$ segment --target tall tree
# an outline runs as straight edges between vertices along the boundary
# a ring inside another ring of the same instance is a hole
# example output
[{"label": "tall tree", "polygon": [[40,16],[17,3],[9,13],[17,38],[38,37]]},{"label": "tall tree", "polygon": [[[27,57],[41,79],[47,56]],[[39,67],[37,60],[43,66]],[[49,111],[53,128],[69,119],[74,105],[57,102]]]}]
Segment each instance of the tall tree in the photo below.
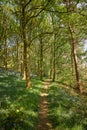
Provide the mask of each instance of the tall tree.
[{"label": "tall tree", "polygon": [[21,0],[21,4],[20,2],[21,6],[21,25],[22,35],[24,46],[24,70],[26,78],[26,84],[27,88],[30,88],[31,86],[30,78],[30,74],[29,61],[30,50],[30,46],[27,40],[27,36],[26,23],[26,8],[30,2],[30,1],[27,3],[26,4],[24,0]]},{"label": "tall tree", "polygon": [[[75,73],[76,74],[76,84],[77,84],[77,88],[81,91],[81,85],[80,85],[80,77],[79,78],[78,59],[77,59],[77,54],[76,54],[76,46],[78,44],[78,40],[75,34],[75,30],[74,30],[74,24],[71,22],[71,19],[68,19],[68,28],[70,33],[70,37],[72,38],[70,40],[71,49],[72,49],[72,57],[73,57],[73,61],[74,61]],[[74,3],[73,4],[71,0],[65,0],[64,2],[65,2],[68,16],[70,18],[72,17],[72,13],[70,13],[72,10],[74,5]],[[76,6],[76,5],[75,5]],[[76,8],[76,7],[75,7]],[[71,17],[70,16],[71,16]]]}]

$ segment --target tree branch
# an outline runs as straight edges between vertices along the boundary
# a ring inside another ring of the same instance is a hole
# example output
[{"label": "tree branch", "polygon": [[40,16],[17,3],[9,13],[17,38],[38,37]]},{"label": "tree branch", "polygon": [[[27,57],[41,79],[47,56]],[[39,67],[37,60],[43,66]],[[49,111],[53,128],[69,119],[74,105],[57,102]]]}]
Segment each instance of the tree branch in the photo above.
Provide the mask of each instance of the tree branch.
[{"label": "tree branch", "polygon": [[51,32],[43,32],[39,34],[38,34],[32,39],[31,39],[30,43],[31,43],[37,38],[42,36],[43,35],[47,35],[45,34],[52,35],[54,34],[54,31]]},{"label": "tree branch", "polygon": [[49,1],[45,4],[47,5],[44,5],[44,6],[37,14],[30,17],[28,17],[30,18],[26,20],[25,25],[26,27],[26,25],[29,21],[30,20],[33,18],[37,17],[41,12],[45,10],[45,9],[48,5],[51,0],[47,0]]},{"label": "tree branch", "polygon": [[30,0],[25,4],[24,9],[30,4],[31,0]]}]

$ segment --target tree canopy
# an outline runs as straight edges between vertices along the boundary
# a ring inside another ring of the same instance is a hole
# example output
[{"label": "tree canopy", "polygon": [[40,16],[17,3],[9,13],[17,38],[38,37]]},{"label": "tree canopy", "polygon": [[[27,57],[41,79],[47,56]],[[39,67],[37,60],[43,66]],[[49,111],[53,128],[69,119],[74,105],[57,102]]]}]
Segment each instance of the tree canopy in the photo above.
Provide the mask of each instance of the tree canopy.
[{"label": "tree canopy", "polygon": [[72,85],[71,86],[75,85],[81,92],[81,83],[84,82],[84,74],[86,70],[86,64],[85,60],[87,56],[86,55],[86,49],[84,49],[85,42],[87,38],[86,39],[87,21],[87,13],[86,15],[87,4],[85,0],[77,0],[73,1],[69,0],[38,0],[40,1],[34,0],[35,1],[27,0],[20,0],[22,1],[12,0],[10,1],[6,0],[6,1],[2,0],[1,2],[0,0],[0,19],[1,17],[0,26],[0,65],[1,67],[5,67],[5,70],[10,69],[20,72],[20,73],[26,80],[27,85],[28,89],[31,85],[30,80],[30,75],[33,74],[38,75],[42,80],[44,76],[47,76],[53,79],[53,81],[60,79],[60,80]]}]

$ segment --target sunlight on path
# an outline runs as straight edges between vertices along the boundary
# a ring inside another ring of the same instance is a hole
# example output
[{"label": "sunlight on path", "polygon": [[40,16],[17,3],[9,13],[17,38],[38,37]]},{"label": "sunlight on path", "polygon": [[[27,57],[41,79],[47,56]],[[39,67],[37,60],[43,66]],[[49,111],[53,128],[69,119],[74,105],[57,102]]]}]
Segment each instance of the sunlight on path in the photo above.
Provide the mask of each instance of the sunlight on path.
[{"label": "sunlight on path", "polygon": [[49,110],[48,109],[48,102],[46,98],[47,98],[48,94],[47,93],[47,89],[49,88],[50,82],[46,81],[45,81],[42,89],[41,98],[40,106],[39,119],[39,125],[37,126],[37,130],[52,130],[52,126],[50,122],[49,123],[48,114]]}]

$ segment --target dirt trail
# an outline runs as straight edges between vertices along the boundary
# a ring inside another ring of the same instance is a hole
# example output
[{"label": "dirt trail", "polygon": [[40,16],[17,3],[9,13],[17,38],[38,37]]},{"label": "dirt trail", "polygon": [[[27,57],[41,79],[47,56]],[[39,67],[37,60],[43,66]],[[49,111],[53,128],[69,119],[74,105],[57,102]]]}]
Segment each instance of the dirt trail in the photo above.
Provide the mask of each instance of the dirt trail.
[{"label": "dirt trail", "polygon": [[48,107],[47,94],[48,96],[47,91],[48,87],[49,89],[50,81],[49,82],[48,80],[44,82],[41,95],[40,107],[39,118],[39,125],[37,126],[37,130],[54,130],[52,128],[52,124],[49,122],[48,113],[49,112]]}]

